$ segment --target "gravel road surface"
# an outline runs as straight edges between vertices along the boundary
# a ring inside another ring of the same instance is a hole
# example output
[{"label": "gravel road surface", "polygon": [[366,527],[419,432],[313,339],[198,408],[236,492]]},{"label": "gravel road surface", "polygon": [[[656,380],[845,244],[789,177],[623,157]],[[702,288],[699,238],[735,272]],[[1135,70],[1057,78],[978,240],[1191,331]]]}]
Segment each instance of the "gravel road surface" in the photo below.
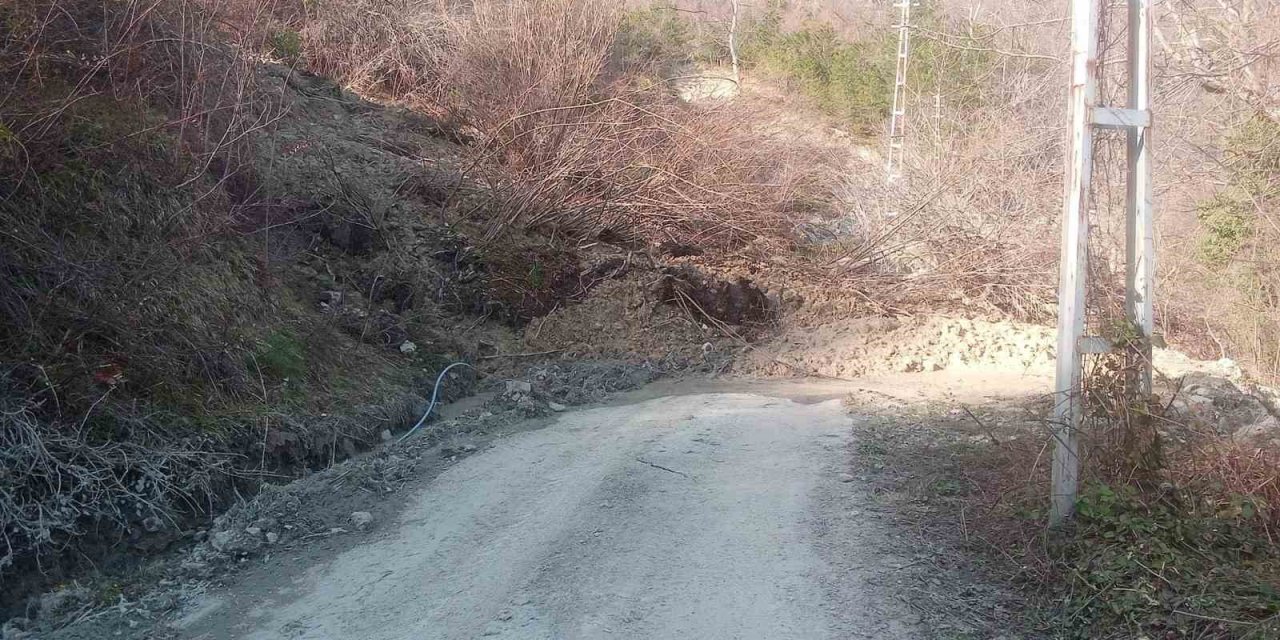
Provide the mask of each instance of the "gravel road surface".
[{"label": "gravel road surface", "polygon": [[657,398],[638,403],[566,413],[552,426],[511,436],[449,468],[409,501],[396,521],[381,523],[366,541],[266,588],[211,594],[203,609],[184,623],[187,636],[204,639],[383,640],[453,638],[920,638],[917,621],[883,581],[902,560],[877,552],[888,526],[864,515],[867,498],[847,474],[851,418],[838,399],[807,398],[797,401],[748,393],[708,393]]}]

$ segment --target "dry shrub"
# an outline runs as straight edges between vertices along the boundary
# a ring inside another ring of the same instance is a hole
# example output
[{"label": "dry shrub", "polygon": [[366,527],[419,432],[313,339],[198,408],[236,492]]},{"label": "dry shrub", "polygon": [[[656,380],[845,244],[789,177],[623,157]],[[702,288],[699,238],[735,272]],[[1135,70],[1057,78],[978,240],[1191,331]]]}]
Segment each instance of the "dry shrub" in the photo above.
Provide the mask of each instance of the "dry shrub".
[{"label": "dry shrub", "polygon": [[[104,4],[85,0],[45,0],[0,8],[7,27],[0,45],[0,74],[7,98],[0,107],[6,150],[4,161],[18,165],[20,178],[9,185],[20,186],[30,170],[42,171],[43,148],[61,146],[68,133],[80,135],[95,150],[150,136],[170,136],[175,144],[166,145],[176,178],[192,179],[217,162],[225,175],[239,166],[249,136],[268,122],[272,112],[255,93],[252,63],[221,39],[222,5],[216,0],[129,0]],[[96,107],[120,112],[114,117],[96,117],[111,115],[91,111]]]},{"label": "dry shrub", "polygon": [[666,85],[621,64],[613,46],[622,15],[617,4],[567,0],[529,0],[510,3],[475,3],[471,13],[453,19],[437,98],[447,111],[479,131],[483,142],[472,162],[496,198],[487,211],[494,235],[514,226],[545,226],[582,235],[608,230],[620,236],[707,246],[730,246],[764,238],[777,241],[789,232],[785,214],[794,204],[801,177],[783,147],[754,133],[750,115],[729,105],[707,106],[681,104]]},{"label": "dry shrub", "polygon": [[76,427],[53,428],[39,415],[48,411],[32,399],[41,396],[20,388],[12,370],[0,372],[0,572],[14,563],[69,546],[75,539],[98,528],[115,527],[126,530],[134,526],[152,532],[176,527],[172,516],[177,512],[200,512],[212,499],[219,481],[230,468],[229,457],[215,453],[207,441],[174,441],[152,428],[144,417],[118,423],[114,427],[135,431],[131,441],[104,441],[92,433],[104,426],[87,418]]},{"label": "dry shrub", "polygon": [[546,160],[569,134],[581,106],[608,98],[608,70],[612,44],[621,20],[620,7],[614,2],[584,2],[580,0],[525,0],[502,2],[494,0],[473,3],[470,11],[453,16],[447,36],[447,57],[439,79],[441,103],[489,136],[508,155],[505,164],[519,166]]},{"label": "dry shrub", "polygon": [[1056,276],[1057,243],[1061,193],[1061,129],[1045,126],[1061,113],[1066,100],[1059,67],[1053,61],[1066,41],[1060,25],[1033,20],[1010,24],[982,23],[938,13],[930,26],[913,33],[919,44],[906,100],[907,153],[900,180],[885,188],[885,172],[849,178],[840,197],[852,206],[879,201],[860,221],[861,235],[844,268],[851,271],[875,270],[905,281],[906,300],[934,304],[947,301],[1010,315],[1021,320],[1043,321],[1052,316]]},{"label": "dry shrub", "polygon": [[[785,240],[791,224],[787,217],[803,178],[788,165],[787,151],[752,136],[745,128],[747,115],[725,108],[701,112],[661,101],[644,107],[624,99],[610,99],[604,104],[581,110],[552,156],[520,168],[504,166],[484,174],[495,195],[492,230],[495,234],[513,226],[547,226],[585,236],[610,231],[614,236],[693,246],[726,248],[752,241],[777,242]],[[552,150],[539,148],[540,156]]]},{"label": "dry shrub", "polygon": [[[1172,414],[1167,409],[1174,401],[1154,395],[1145,400],[1137,399],[1136,386],[1143,358],[1133,347],[1137,340],[1131,336],[1123,353],[1092,357],[1086,370],[1084,393],[1087,419],[1082,428],[1083,471],[1087,483],[1137,489],[1136,495],[1156,499],[1172,496],[1179,500],[1181,513],[1190,518],[1219,518],[1242,522],[1273,542],[1280,531],[1280,443],[1264,421],[1254,425],[1234,423],[1210,425],[1203,416]],[[1265,403],[1225,382],[1218,405],[1251,405],[1266,418]],[[1223,418],[1243,422],[1246,412]],[[1183,392],[1177,387],[1171,393],[1174,400]]]},{"label": "dry shrub", "polygon": [[1240,517],[1257,526],[1272,543],[1278,542],[1280,533],[1280,449],[1273,443],[1265,444],[1231,439],[1212,432],[1202,432],[1195,435],[1185,449],[1171,454],[1166,472],[1175,486],[1187,488],[1201,503],[1197,506],[1205,512],[1230,517]]},{"label": "dry shrub", "polygon": [[[494,237],[515,226],[540,226],[577,235],[607,230],[621,237],[724,246],[760,239],[783,240],[791,231],[785,215],[795,213],[815,172],[801,170],[802,151],[759,134],[749,111],[731,104],[689,105],[679,102],[669,84],[651,75],[654,65],[635,62],[621,51],[617,36],[625,17],[621,3],[578,0],[536,0],[420,3],[361,0],[323,0],[313,3],[278,2],[251,28],[234,29],[281,58],[334,77],[357,92],[406,103],[451,123],[450,128],[470,130],[481,142],[470,149],[470,172],[489,188],[482,211]],[[282,52],[273,42],[290,33],[298,34],[297,52]],[[241,8],[236,15],[254,15]]]}]

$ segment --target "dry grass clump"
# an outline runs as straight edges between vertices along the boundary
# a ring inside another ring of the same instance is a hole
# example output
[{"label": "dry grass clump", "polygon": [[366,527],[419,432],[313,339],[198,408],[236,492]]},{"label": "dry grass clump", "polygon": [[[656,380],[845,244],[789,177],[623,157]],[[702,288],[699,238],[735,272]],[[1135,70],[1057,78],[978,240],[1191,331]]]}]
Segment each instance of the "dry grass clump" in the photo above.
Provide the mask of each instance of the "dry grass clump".
[{"label": "dry grass clump", "polygon": [[[411,99],[438,86],[438,70],[448,62],[441,59],[442,51],[440,45],[445,27],[445,14],[430,11],[429,4],[407,0],[388,2],[372,2],[368,0],[326,0],[304,4],[305,16],[298,34],[299,48],[295,55],[304,58],[306,67],[315,73],[340,80],[358,93],[387,95]],[[289,30],[273,33],[274,42],[285,45],[281,54],[289,58]]]},{"label": "dry grass clump", "polygon": [[1280,448],[1273,443],[1263,444],[1226,438],[1211,432],[1196,435],[1183,452],[1173,452],[1167,468],[1168,475],[1176,486],[1189,488],[1201,502],[1199,508],[1209,512],[1243,517],[1255,525],[1271,544],[1280,543]]},{"label": "dry grass clump", "polygon": [[[257,92],[252,63],[221,38],[219,4],[202,0],[92,2],[81,0],[47,0],[0,8],[7,28],[0,43],[0,147],[0,222],[5,236],[0,258],[0,351],[5,359],[54,363],[57,384],[75,379],[74,391],[62,388],[67,411],[74,414],[123,375],[101,372],[127,369],[130,379],[154,389],[193,377],[185,359],[170,351],[178,344],[186,354],[204,349],[201,324],[251,295],[252,277],[241,264],[202,269],[213,242],[229,229],[244,199],[252,197],[248,166],[251,139],[277,116],[271,102]],[[206,299],[192,299],[192,289],[205,291]]]},{"label": "dry grass clump", "polygon": [[[1041,419],[1052,399],[1045,397],[1009,405],[1004,403],[869,420],[857,430],[857,459],[871,475],[879,498],[889,504],[906,531],[920,532],[920,542],[910,549],[926,562],[968,577],[979,575],[1016,589],[1023,596],[1012,600],[1017,618],[1001,622],[985,598],[976,609],[978,620],[1000,625],[1003,631],[1022,623],[1025,635],[1070,638],[1265,638],[1280,632],[1280,562],[1274,547],[1275,516],[1264,505],[1274,497],[1277,450],[1236,442],[1209,429],[1187,426],[1178,430],[1182,437],[1164,442],[1162,466],[1153,470],[1140,462],[1150,449],[1149,433],[1142,425],[1131,435],[1102,431],[1096,422],[1087,434],[1088,464],[1074,519],[1065,529],[1045,530],[1050,438]],[[907,596],[926,610],[937,608],[973,615],[975,609],[913,591]]]},{"label": "dry grass clump", "polygon": [[[257,91],[252,63],[223,38],[221,4],[202,0],[95,2],[83,0],[46,0],[0,7],[5,29],[0,39],[0,221],[5,232],[0,258],[0,359],[49,363],[56,386],[74,380],[70,388],[62,388],[64,409],[74,415],[125,376],[152,391],[193,377],[188,356],[207,348],[201,326],[239,300],[252,299],[252,277],[242,265],[224,264],[205,270],[212,242],[227,231],[253,188],[248,170],[251,139],[278,115],[271,102]],[[205,299],[193,299],[191,290],[204,290]]]}]

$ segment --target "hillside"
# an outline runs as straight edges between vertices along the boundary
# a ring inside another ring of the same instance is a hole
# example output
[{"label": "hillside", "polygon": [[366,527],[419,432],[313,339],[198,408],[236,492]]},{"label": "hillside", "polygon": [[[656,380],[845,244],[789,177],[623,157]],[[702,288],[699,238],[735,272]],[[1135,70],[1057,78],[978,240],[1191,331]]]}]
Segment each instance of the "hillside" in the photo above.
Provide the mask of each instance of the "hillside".
[{"label": "hillside", "polygon": [[[1097,359],[1085,501],[1079,526],[1038,546],[1045,486],[1043,403],[1018,382],[1019,400],[956,402],[931,387],[931,374],[976,380],[991,373],[1039,377],[1052,365],[1066,91],[1066,3],[923,3],[916,12],[903,180],[886,186],[882,153],[893,80],[894,12],[877,2],[743,4],[714,0],[668,4],[531,0],[469,3],[355,0],[40,0],[0,6],[0,525],[0,619],[15,638],[115,607],[111,624],[134,620],[156,580],[205,585],[282,546],[327,539],[355,512],[395,510],[370,498],[437,477],[453,462],[568,411],[667,376],[689,386],[700,380],[815,379],[844,383],[902,374],[921,389],[919,403],[849,395],[858,500],[880,495],[891,522],[929,533],[982,594],[1046,591],[1028,610],[975,618],[973,630],[1018,623],[1030,637],[1062,622],[1081,638],[1170,631],[1169,637],[1247,637],[1277,620],[1275,526],[1280,525],[1276,396],[1280,359],[1276,202],[1280,202],[1279,17],[1270,5],[1187,3],[1158,13],[1156,197],[1159,204],[1159,390],[1135,405],[1122,398],[1124,363]],[[1090,262],[1098,331],[1120,333],[1117,275],[1124,268],[1117,139],[1101,138]],[[1150,595],[1108,610],[1093,603],[1111,588]],[[931,625],[952,614],[915,601]],[[1142,573],[1124,557],[1173,566]],[[958,512],[965,536],[948,537]]]}]

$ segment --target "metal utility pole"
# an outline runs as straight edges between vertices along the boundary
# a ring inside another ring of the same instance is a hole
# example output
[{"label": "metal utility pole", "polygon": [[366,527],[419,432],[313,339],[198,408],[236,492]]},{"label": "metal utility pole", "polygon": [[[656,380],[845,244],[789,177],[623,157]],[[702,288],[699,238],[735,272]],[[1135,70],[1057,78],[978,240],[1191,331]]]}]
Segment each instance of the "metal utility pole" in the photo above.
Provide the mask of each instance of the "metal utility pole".
[{"label": "metal utility pole", "polygon": [[1090,186],[1093,164],[1093,129],[1121,129],[1127,133],[1126,224],[1126,319],[1140,331],[1141,350],[1145,356],[1136,391],[1144,396],[1151,391],[1150,341],[1153,329],[1154,245],[1150,142],[1150,40],[1153,0],[1128,0],[1128,99],[1125,109],[1097,105],[1099,0],[1071,0],[1072,75],[1069,108],[1069,137],[1066,170],[1066,186],[1060,271],[1057,360],[1053,417],[1055,447],[1052,463],[1051,523],[1056,525],[1072,515],[1079,484],[1079,432],[1085,416],[1081,393],[1083,354],[1111,352],[1116,346],[1099,337],[1085,336]]},{"label": "metal utility pole", "polygon": [[732,66],[733,78],[735,85],[735,91],[741,91],[741,82],[739,60],[737,52],[737,31],[739,12],[739,0],[732,0],[732,14],[728,42]]},{"label": "metal utility pole", "polygon": [[902,0],[893,6],[900,9],[900,19],[897,25],[899,38],[896,60],[896,73],[891,114],[888,147],[886,157],[886,181],[891,183],[900,177],[905,138],[905,132],[903,119],[905,115],[906,85],[910,44],[910,19],[912,0]]}]

